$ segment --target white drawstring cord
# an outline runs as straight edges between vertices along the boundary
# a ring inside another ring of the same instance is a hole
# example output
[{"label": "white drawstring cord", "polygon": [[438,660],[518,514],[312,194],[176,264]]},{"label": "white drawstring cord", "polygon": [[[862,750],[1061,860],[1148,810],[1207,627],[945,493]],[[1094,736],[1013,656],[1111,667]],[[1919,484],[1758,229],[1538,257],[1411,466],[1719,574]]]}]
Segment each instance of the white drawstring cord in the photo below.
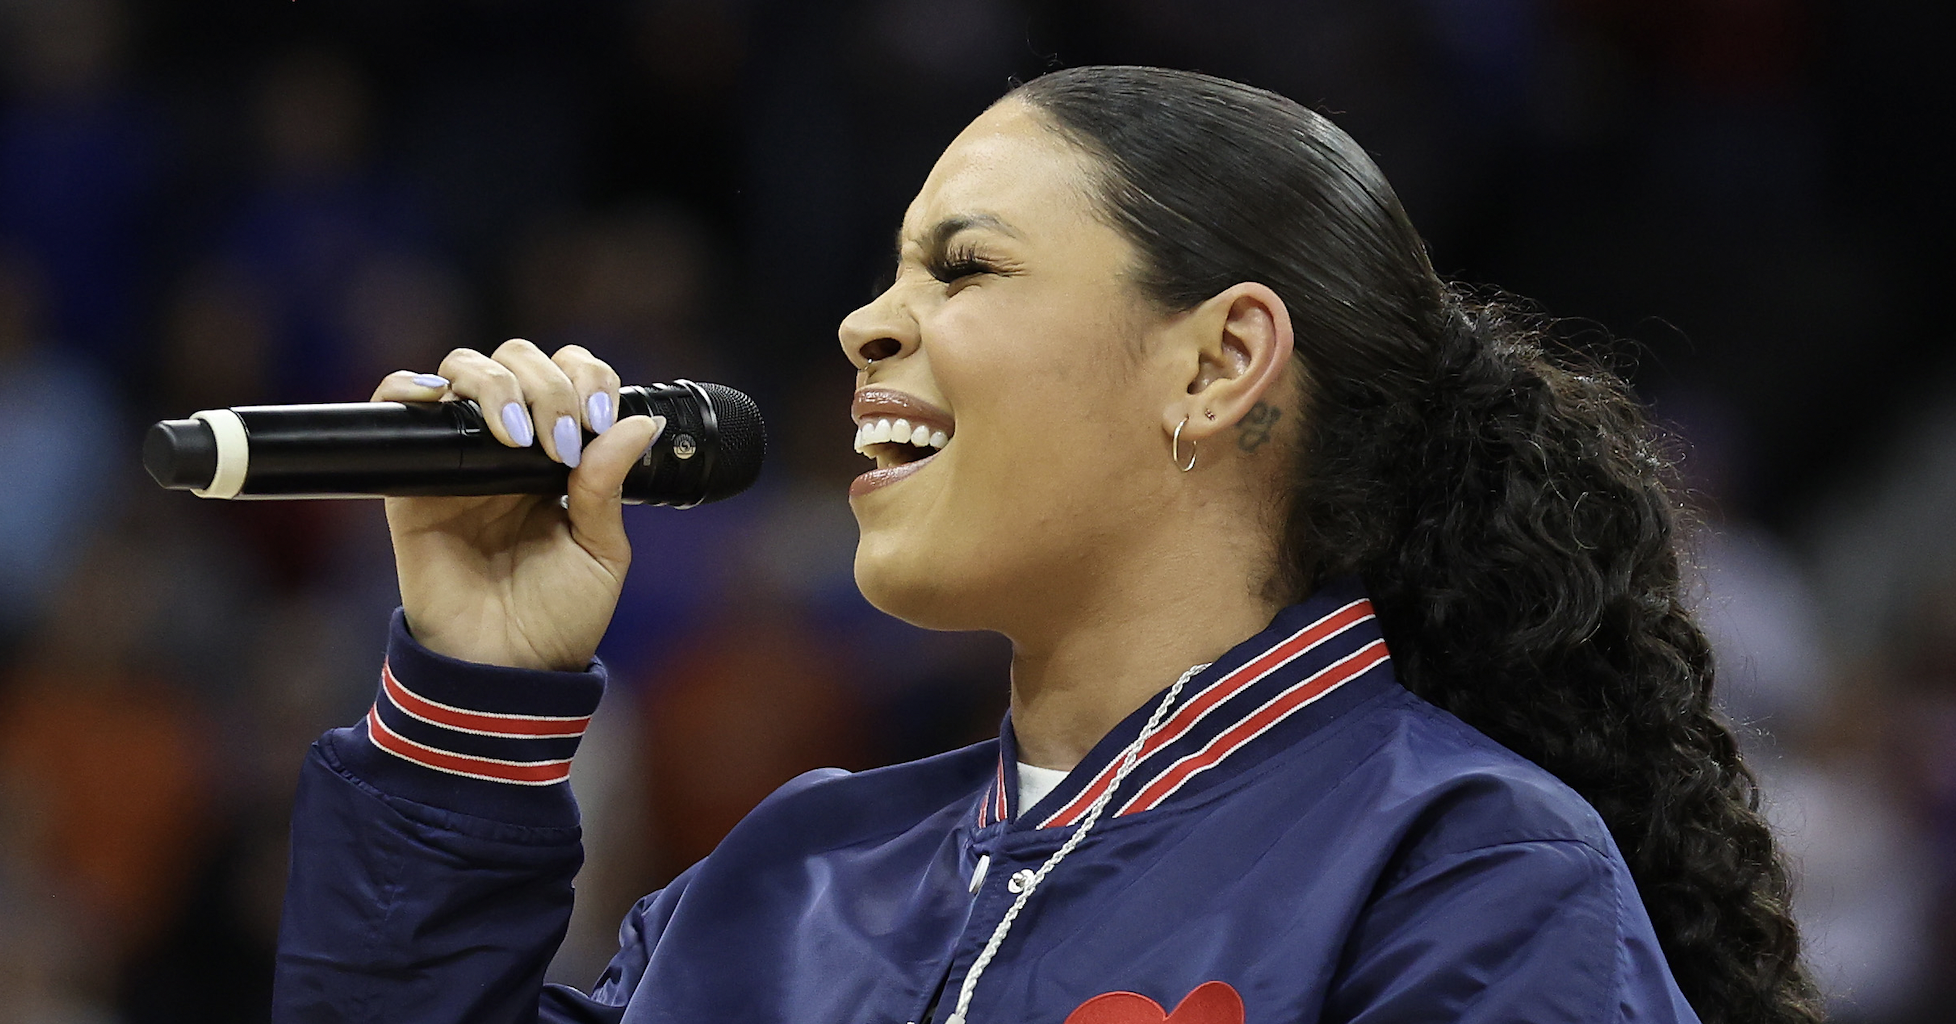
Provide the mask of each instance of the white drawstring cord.
[{"label": "white drawstring cord", "polygon": [[1134,767],[1147,740],[1159,727],[1162,720],[1187,682],[1211,663],[1191,667],[1171,686],[1134,741],[1126,748],[1120,765],[1105,791],[1092,803],[1075,832],[1055,851],[1029,879],[997,926],[962,983],[954,1011],[944,1024],[966,1024],[966,1013],[980,978],[1000,948],[1013,923],[1037,888],[1065,857],[1082,842],[1095,825],[1121,783]]}]

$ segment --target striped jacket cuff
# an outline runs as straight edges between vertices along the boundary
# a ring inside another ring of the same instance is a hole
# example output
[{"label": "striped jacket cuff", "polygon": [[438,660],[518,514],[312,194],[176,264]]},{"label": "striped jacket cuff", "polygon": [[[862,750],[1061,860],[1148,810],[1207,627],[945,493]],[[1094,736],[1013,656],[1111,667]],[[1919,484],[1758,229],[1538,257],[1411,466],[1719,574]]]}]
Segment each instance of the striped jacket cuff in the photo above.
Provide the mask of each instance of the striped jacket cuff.
[{"label": "striped jacket cuff", "polygon": [[[432,652],[412,639],[400,610],[396,610],[376,700],[360,725],[330,734],[337,760],[354,774],[387,794],[466,813],[530,824],[557,824],[575,822],[575,810],[566,785],[576,749],[602,696],[605,680],[602,664],[595,662],[584,672],[532,671],[464,662]],[[558,813],[547,810],[552,804],[563,804]]]}]

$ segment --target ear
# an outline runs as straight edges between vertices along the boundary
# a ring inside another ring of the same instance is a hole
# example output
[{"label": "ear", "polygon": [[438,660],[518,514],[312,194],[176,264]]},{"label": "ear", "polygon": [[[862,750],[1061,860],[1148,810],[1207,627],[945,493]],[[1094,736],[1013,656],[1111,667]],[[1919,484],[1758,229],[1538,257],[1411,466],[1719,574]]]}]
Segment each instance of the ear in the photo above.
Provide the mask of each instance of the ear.
[{"label": "ear", "polygon": [[1294,343],[1291,320],[1284,302],[1270,287],[1256,283],[1242,283],[1226,289],[1186,314],[1176,331],[1184,342],[1178,362],[1186,368],[1186,394],[1177,396],[1163,408],[1163,428],[1171,433],[1181,424],[1184,439],[1205,440],[1241,423],[1267,397],[1274,399],[1282,392],[1274,390],[1290,362]]}]

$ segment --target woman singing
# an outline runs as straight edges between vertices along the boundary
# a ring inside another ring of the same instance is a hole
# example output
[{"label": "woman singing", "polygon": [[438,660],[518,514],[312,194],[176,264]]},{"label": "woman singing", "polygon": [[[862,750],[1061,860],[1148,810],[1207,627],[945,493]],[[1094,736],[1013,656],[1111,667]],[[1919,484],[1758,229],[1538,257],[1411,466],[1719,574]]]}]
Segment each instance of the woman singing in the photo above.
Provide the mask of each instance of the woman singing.
[{"label": "woman singing", "polygon": [[1299,1022],[1815,1022],[1779,863],[1731,733],[1712,712],[1710,651],[1684,607],[1665,463],[1620,380],[1547,351],[1526,326],[1442,283],[1382,174],[1347,135],[1286,98],[1211,77],[1145,68],[1077,68],[1018,87],[950,143],[904,216],[895,284],[841,323],[841,351],[858,369],[856,446],[877,464],[853,483],[859,587],[879,609],[929,629],[998,631],[1012,639],[1011,711],[997,741],[870,772],[811,771],[765,800],[706,858],[629,911],[616,958],[588,994],[540,981],[565,927],[581,853],[568,762],[604,683],[593,659],[629,560],[617,494],[627,467],[663,424],[614,417],[618,377],[587,352],[508,342],[491,357],[458,349],[434,376],[394,374],[377,399],[480,401],[504,444],[538,444],[573,469],[567,506],[535,497],[390,499],[402,597],[374,710],[316,743],[302,773],[275,999],[280,1022],[684,1022],[688,1024],[1295,1024]]}]

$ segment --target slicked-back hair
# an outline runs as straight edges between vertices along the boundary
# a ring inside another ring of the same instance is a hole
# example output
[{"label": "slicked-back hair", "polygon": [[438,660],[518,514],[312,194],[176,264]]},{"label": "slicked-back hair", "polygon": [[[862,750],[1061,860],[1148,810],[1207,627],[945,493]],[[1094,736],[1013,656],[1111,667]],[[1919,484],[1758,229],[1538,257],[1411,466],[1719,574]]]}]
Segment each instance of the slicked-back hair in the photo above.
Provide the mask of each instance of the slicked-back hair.
[{"label": "slicked-back hair", "polygon": [[1440,280],[1395,193],[1368,155],[1331,121],[1277,94],[1201,74],[1140,67],[1083,67],[1045,74],[1012,92],[1097,163],[1097,210],[1138,249],[1137,284],[1164,311],[1185,311],[1238,282],[1262,282],[1286,302],[1306,383],[1301,444],[1282,472],[1290,493],[1276,584],[1296,599],[1333,577],[1356,573],[1366,582],[1404,684],[1570,784],[1600,812],[1627,860],[1679,986],[1705,1024],[1807,1024],[1821,1019],[1818,996],[1801,964],[1784,871],[1732,732],[1713,710],[1711,648],[1687,609],[1680,577],[1677,510],[1664,451],[1624,382],[1603,367],[1554,345],[1537,323]]}]

